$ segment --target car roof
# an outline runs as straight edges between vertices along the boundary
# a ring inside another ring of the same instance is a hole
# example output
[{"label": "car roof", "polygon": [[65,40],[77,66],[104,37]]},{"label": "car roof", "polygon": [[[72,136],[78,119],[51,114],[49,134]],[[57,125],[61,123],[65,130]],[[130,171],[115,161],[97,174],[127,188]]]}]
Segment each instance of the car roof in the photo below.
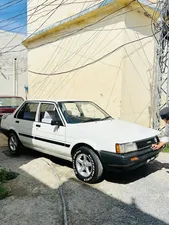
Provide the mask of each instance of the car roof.
[{"label": "car roof", "polygon": [[77,100],[73,99],[66,99],[62,100],[48,99],[30,99],[25,101],[30,102],[31,101],[32,102],[33,101],[38,102],[36,101],[41,102],[88,102],[91,100],[79,100],[75,99]]}]

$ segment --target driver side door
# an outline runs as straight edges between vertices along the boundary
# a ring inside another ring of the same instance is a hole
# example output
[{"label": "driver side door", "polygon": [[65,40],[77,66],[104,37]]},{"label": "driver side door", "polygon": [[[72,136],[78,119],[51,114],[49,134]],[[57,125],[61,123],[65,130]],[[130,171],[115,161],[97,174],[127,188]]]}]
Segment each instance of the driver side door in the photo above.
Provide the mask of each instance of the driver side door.
[{"label": "driver side door", "polygon": [[[43,102],[41,102],[39,106],[38,113],[38,118],[36,122],[34,135],[35,133],[35,141],[36,149],[42,152],[56,156],[60,156],[64,155],[64,151],[66,147],[65,142],[66,127],[65,127],[63,122],[56,107],[55,103]],[[52,120],[55,121],[59,121],[60,119],[60,126],[55,125],[51,125]]]}]

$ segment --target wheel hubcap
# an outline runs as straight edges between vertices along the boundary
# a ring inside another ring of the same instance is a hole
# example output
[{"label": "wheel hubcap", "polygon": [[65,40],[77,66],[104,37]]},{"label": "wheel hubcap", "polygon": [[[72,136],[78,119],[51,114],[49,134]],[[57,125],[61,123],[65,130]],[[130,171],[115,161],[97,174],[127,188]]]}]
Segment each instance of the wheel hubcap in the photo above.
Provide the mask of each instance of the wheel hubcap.
[{"label": "wheel hubcap", "polygon": [[11,150],[14,151],[16,151],[17,147],[17,141],[15,137],[13,136],[12,136],[9,141],[9,145]]},{"label": "wheel hubcap", "polygon": [[92,171],[92,164],[91,160],[88,155],[84,154],[81,154],[77,157],[76,162],[76,166],[78,173],[84,177],[89,177],[91,175]]}]

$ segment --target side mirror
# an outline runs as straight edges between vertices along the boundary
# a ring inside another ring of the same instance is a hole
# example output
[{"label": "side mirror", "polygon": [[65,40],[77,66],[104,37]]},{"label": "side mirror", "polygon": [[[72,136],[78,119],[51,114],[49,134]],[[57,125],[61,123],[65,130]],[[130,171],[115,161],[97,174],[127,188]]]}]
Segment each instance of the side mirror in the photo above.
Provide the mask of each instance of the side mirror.
[{"label": "side mirror", "polygon": [[55,126],[61,126],[62,124],[63,123],[59,120],[52,120],[51,123],[52,127],[53,126],[57,125]]}]

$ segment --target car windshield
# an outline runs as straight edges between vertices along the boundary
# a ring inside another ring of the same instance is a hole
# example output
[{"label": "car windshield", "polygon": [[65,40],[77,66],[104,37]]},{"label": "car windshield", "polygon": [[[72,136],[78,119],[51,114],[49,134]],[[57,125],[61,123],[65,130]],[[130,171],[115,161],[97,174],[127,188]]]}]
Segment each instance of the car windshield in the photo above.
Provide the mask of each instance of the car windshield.
[{"label": "car windshield", "polygon": [[110,116],[103,110],[98,106],[92,102],[70,101],[72,102],[60,102],[59,105],[62,112],[68,124],[69,123],[74,123],[72,124],[79,123],[84,123],[97,121],[101,121],[111,119],[113,118]]},{"label": "car windshield", "polygon": [[23,101],[23,99],[19,97],[0,97],[0,108],[6,107],[15,108],[19,106]]}]

